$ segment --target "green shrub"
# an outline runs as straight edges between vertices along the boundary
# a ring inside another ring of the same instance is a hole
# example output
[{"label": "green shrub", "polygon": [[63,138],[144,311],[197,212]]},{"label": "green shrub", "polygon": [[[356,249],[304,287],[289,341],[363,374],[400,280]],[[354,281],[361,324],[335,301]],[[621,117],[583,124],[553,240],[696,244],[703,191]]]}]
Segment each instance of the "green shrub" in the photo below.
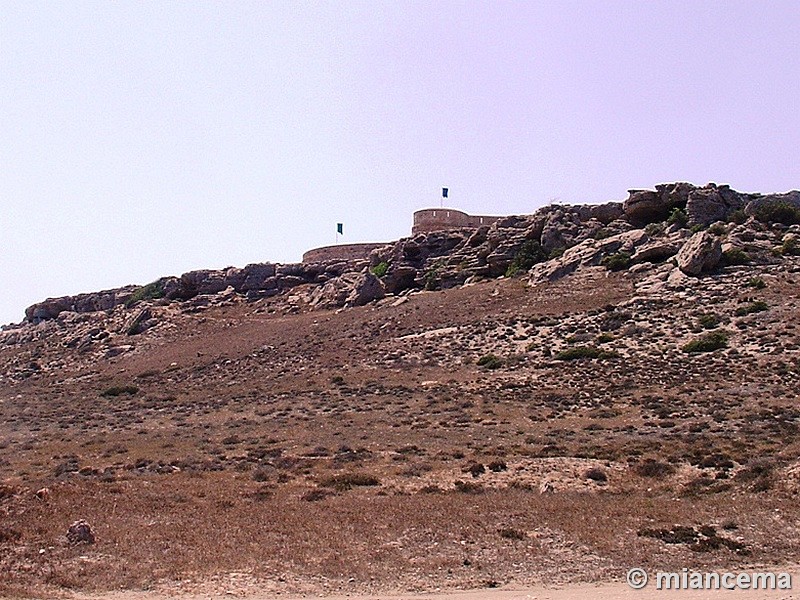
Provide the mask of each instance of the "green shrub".
[{"label": "green shrub", "polygon": [[562,246],[553,249],[548,256],[548,259],[552,259],[562,257],[565,252],[567,248],[566,246]]},{"label": "green shrub", "polygon": [[352,487],[380,486],[380,480],[373,476],[365,474],[355,473],[346,473],[323,478],[319,483],[320,486],[333,488],[339,491],[344,491],[354,488]]},{"label": "green shrub", "polygon": [[607,474],[601,469],[597,467],[592,467],[587,470],[584,474],[584,478],[592,480],[598,482],[606,482],[608,479]]},{"label": "green shrub", "polygon": [[429,268],[425,273],[423,277],[425,284],[425,290],[432,291],[437,289],[438,285],[437,281],[439,277],[440,271],[442,270],[442,266],[441,262],[437,262]]},{"label": "green shrub", "polygon": [[667,225],[663,222],[659,223],[650,223],[645,227],[645,231],[648,235],[652,237],[657,236],[665,232],[666,226]]},{"label": "green shrub", "polygon": [[748,217],[745,211],[741,209],[738,209],[729,214],[728,218],[728,222],[741,225],[745,223]]},{"label": "green shrub", "polygon": [[713,234],[719,236],[725,235],[727,232],[727,228],[724,224],[720,223],[715,223],[709,227],[708,231]]},{"label": "green shrub", "polygon": [[697,319],[701,327],[705,329],[712,329],[717,328],[720,322],[720,318],[717,314],[711,313],[707,313],[702,315]]},{"label": "green shrub", "polygon": [[800,208],[784,201],[764,203],[756,209],[755,216],[758,220],[767,223],[780,223],[787,225],[800,224]]},{"label": "green shrub", "polygon": [[622,251],[617,253],[604,257],[601,262],[609,271],[619,271],[627,269],[631,263],[631,254],[627,252]]},{"label": "green shrub", "polygon": [[478,366],[484,367],[487,369],[499,369],[502,365],[502,360],[494,354],[490,353],[480,357],[477,362]]},{"label": "green shrub", "polygon": [[512,262],[508,267],[505,275],[510,278],[520,272],[528,271],[533,265],[547,260],[547,256],[539,243],[532,240],[525,242],[521,248],[517,252]]},{"label": "green shrub", "polygon": [[526,534],[524,532],[511,528],[504,528],[498,530],[499,535],[504,539],[515,540],[522,540],[526,538]]},{"label": "green shrub", "polygon": [[728,336],[727,332],[721,331],[713,331],[691,341],[683,346],[683,352],[690,353],[710,352],[727,347]]},{"label": "green shrub", "polygon": [[786,256],[800,256],[800,244],[799,246],[796,237],[787,237],[779,249],[780,254]]},{"label": "green shrub", "polygon": [[763,301],[756,301],[752,303],[745,306],[741,306],[735,310],[735,316],[741,317],[756,313],[767,311],[769,307],[767,303]]},{"label": "green shrub", "polygon": [[675,469],[672,465],[650,458],[643,461],[635,465],[633,469],[636,474],[642,477],[658,478],[670,475],[674,473]]},{"label": "green shrub", "polygon": [[667,221],[670,225],[675,224],[679,225],[680,227],[684,227],[688,222],[688,216],[682,209],[678,208],[674,208],[668,217]]},{"label": "green shrub", "polygon": [[612,341],[615,339],[614,336],[608,333],[601,333],[597,338],[596,342],[599,344],[607,343]]},{"label": "green shrub", "polygon": [[753,277],[747,282],[747,286],[756,289],[763,289],[767,287],[765,281],[761,278],[757,277]]},{"label": "green shrub", "polygon": [[382,261],[377,265],[371,268],[370,270],[372,274],[379,278],[383,278],[389,268],[389,264],[385,261]]},{"label": "green shrub", "polygon": [[163,280],[157,280],[139,288],[126,300],[125,304],[126,308],[129,308],[141,301],[163,298],[165,294],[163,288]]},{"label": "green shrub", "polygon": [[722,257],[722,262],[724,266],[741,265],[749,264],[751,260],[750,256],[742,250],[737,248],[732,248],[723,252]]},{"label": "green shrub", "polygon": [[697,233],[704,230],[705,229],[705,225],[700,223],[694,225],[690,228],[690,232],[693,234]]},{"label": "green shrub", "polygon": [[124,385],[122,386],[113,386],[108,388],[100,393],[101,396],[106,397],[115,397],[119,396],[123,394],[130,395],[134,395],[139,392],[139,388],[135,386],[129,385]]},{"label": "green shrub", "polygon": [[555,355],[555,359],[565,361],[584,359],[608,359],[615,358],[619,356],[616,352],[606,350],[592,346],[577,346],[561,351]]},{"label": "green shrub", "polygon": [[613,232],[605,227],[601,227],[593,232],[591,235],[592,238],[596,240],[602,240],[612,236]]}]

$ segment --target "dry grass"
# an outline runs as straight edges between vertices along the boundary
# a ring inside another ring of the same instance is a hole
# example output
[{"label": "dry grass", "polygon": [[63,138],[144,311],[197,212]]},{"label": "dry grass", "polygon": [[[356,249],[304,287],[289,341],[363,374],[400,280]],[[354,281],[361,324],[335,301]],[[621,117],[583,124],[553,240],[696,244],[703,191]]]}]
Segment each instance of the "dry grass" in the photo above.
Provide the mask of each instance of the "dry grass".
[{"label": "dry grass", "polygon": [[[730,348],[716,353],[686,354],[677,340],[694,336],[696,302],[632,311],[615,308],[633,294],[628,279],[603,271],[598,279],[531,291],[517,279],[416,296],[402,305],[324,313],[286,314],[279,298],[174,315],[175,329],[146,331],[135,339],[142,350],[109,362],[64,349],[55,338],[0,350],[1,373],[33,360],[63,365],[0,387],[0,416],[5,428],[0,450],[0,591],[51,596],[64,589],[112,590],[244,572],[289,592],[405,590],[594,579],[620,574],[626,566],[702,568],[736,565],[746,559],[715,541],[702,553],[637,534],[638,530],[737,526],[727,537],[744,540],[753,563],[786,562],[800,557],[793,524],[800,516],[790,469],[800,452],[797,400],[799,362],[792,345],[797,285],[775,279],[761,292],[771,309],[731,327]],[[594,339],[611,329],[620,360],[555,361],[561,339]],[[70,548],[63,541],[68,525],[84,518],[95,528],[97,544]],[[474,358],[492,352],[504,358],[503,369],[487,370],[474,364]],[[744,292],[713,308],[722,315],[747,300]],[[452,327],[450,333],[401,341],[404,335]],[[137,392],[102,396],[101,391],[135,385]],[[51,492],[45,501],[33,497],[45,485]],[[552,485],[553,493],[539,494],[543,484]],[[508,361],[529,347],[524,359]]]}]

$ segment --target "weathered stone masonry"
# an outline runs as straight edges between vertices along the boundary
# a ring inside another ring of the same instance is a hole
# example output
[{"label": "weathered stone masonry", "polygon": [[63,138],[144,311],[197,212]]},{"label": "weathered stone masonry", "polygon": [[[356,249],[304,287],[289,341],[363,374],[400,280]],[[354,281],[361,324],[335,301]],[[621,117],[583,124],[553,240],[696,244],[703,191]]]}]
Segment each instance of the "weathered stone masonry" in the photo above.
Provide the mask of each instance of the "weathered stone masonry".
[{"label": "weathered stone masonry", "polygon": [[486,225],[490,225],[502,217],[494,216],[473,216],[458,210],[447,208],[432,208],[416,211],[413,216],[412,235],[429,232],[460,228],[477,228]]}]

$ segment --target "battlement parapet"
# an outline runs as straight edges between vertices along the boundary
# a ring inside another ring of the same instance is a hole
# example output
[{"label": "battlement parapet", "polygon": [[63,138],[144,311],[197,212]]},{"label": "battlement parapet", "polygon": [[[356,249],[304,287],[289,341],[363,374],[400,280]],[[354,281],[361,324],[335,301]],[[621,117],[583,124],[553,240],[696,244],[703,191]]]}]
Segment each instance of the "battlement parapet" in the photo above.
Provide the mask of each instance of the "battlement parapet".
[{"label": "battlement parapet", "polygon": [[462,211],[449,208],[429,208],[414,212],[413,217],[412,234],[423,233],[427,232],[461,228],[477,228],[486,225],[490,225],[502,217],[495,216],[479,215],[470,215]]},{"label": "battlement parapet", "polygon": [[303,254],[302,263],[327,262],[337,260],[348,261],[368,259],[372,251],[386,245],[386,243],[355,243],[351,244],[341,244],[316,248],[309,250]]}]

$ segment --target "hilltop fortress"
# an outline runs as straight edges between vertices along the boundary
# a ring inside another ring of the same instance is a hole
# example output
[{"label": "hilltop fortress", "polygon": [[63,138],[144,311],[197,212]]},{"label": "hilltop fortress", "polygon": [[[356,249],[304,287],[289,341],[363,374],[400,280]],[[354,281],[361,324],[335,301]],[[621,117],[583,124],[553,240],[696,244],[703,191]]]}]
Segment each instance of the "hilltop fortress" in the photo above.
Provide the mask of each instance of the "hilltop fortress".
[{"label": "hilltop fortress", "polygon": [[[481,215],[474,216],[452,208],[429,208],[416,211],[413,215],[412,235],[431,232],[465,228],[476,229],[483,226],[489,226],[502,217]],[[302,259],[303,263],[316,262],[322,262],[339,259],[347,261],[369,258],[371,252],[386,245],[386,243],[365,243],[341,244],[316,248],[304,253]]]},{"label": "hilltop fortress", "polygon": [[337,245],[309,250],[299,264],[253,263],[241,268],[205,269],[162,278],[143,286],[130,286],[74,296],[51,298],[26,308],[24,322],[36,324],[61,317],[61,313],[82,313],[119,310],[122,319],[127,310],[142,305],[132,315],[124,331],[139,332],[157,322],[153,311],[173,301],[207,304],[218,295],[222,300],[236,295],[252,302],[283,294],[305,299],[309,308],[332,308],[356,306],[415,290],[440,290],[499,276],[526,277],[531,285],[554,281],[581,269],[598,268],[641,275],[640,293],[656,290],[727,267],[775,263],[800,253],[800,191],[775,194],[745,193],[712,183],[700,187],[684,182],[657,185],[654,190],[630,190],[626,201],[591,205],[547,205],[530,214],[503,217],[471,216],[455,209],[431,208],[415,212],[411,236],[390,242]]}]

